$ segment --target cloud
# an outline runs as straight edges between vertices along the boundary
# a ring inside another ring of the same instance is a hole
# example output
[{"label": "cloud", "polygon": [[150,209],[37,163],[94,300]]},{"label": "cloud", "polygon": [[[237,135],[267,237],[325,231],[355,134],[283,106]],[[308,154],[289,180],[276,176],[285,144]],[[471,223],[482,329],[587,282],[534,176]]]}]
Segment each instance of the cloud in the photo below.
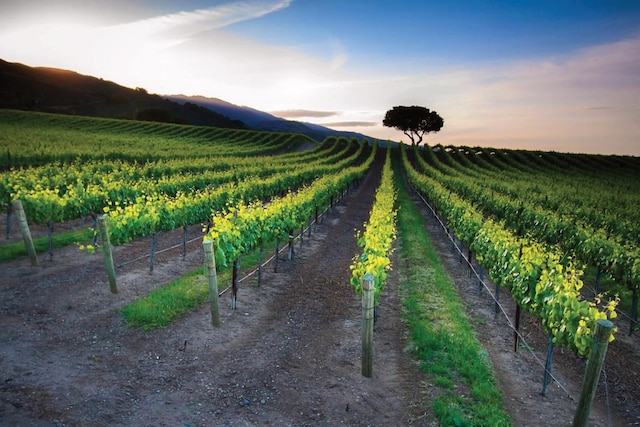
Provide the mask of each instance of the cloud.
[{"label": "cloud", "polygon": [[181,43],[199,33],[210,30],[222,28],[235,23],[253,19],[272,13],[289,6],[292,0],[281,0],[277,1],[238,1],[210,8],[191,11],[185,11],[146,19],[110,27],[108,30],[118,32],[123,31],[128,34],[133,34],[144,37],[163,37],[175,43]]},{"label": "cloud", "polygon": [[347,127],[347,128],[356,127],[371,127],[379,125],[379,122],[359,121],[344,121],[340,122],[336,122],[322,123],[323,126],[332,127],[338,127],[342,128]]},{"label": "cloud", "polygon": [[269,113],[279,117],[286,118],[303,118],[307,117],[312,118],[322,118],[334,116],[341,114],[336,111],[320,111],[304,110],[300,109],[298,110],[290,110],[272,111]]}]

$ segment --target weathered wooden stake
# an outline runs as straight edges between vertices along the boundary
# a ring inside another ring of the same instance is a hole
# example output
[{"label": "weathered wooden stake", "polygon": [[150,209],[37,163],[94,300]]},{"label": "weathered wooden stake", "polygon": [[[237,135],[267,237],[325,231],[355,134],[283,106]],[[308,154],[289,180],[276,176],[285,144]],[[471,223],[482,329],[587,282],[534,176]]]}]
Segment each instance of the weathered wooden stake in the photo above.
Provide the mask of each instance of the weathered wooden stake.
[{"label": "weathered wooden stake", "polygon": [[583,384],[577,410],[573,422],[573,427],[579,427],[586,426],[588,421],[592,402],[595,395],[602,367],[608,346],[609,339],[612,331],[613,325],[611,321],[605,319],[601,319],[597,321],[596,329],[590,355],[587,362]]},{"label": "weathered wooden stake", "polygon": [[374,282],[374,278],[372,274],[368,273],[363,277],[362,288],[362,375],[366,377],[372,377],[373,347],[374,306],[374,293],[375,289]]},{"label": "weathered wooden stake", "polygon": [[264,251],[264,245],[262,241],[260,242],[259,253],[259,257],[257,273],[257,284],[259,287],[261,283],[262,273],[262,263]]},{"label": "weathered wooden stake", "polygon": [[111,247],[107,226],[106,219],[102,214],[98,218],[98,225],[102,242],[102,249],[104,257],[104,264],[107,272],[111,293],[118,293],[115,269]]},{"label": "weathered wooden stake", "polygon": [[543,381],[543,386],[541,394],[545,396],[547,387],[551,379],[551,371],[553,352],[554,348],[553,337],[550,333],[548,339],[548,346],[546,360],[545,365],[545,369]]},{"label": "weathered wooden stake", "polygon": [[51,261],[53,257],[53,240],[54,222],[52,221],[48,221],[47,223],[48,237],[48,249],[49,261]]},{"label": "weathered wooden stake", "polygon": [[519,336],[520,329],[521,313],[521,307],[518,303],[516,306],[515,322],[514,337],[514,352],[517,352],[518,348]]},{"label": "weathered wooden stake", "polygon": [[213,242],[210,240],[205,240],[203,243],[205,254],[205,259],[207,271],[207,277],[209,290],[209,294],[211,318],[211,324],[215,327],[220,327],[221,323],[219,313],[219,297],[217,283],[216,268],[213,247]]},{"label": "weathered wooden stake", "polygon": [[38,266],[39,264],[37,256],[31,235],[26,216],[24,212],[21,200],[18,199],[12,202],[13,209],[18,219],[19,225],[20,230],[22,235],[25,246],[29,255],[32,266]]},{"label": "weathered wooden stake", "polygon": [[316,204],[315,209],[315,231],[317,231],[318,226],[319,222],[318,207]]},{"label": "weathered wooden stake", "polygon": [[294,251],[293,242],[294,236],[292,231],[289,235],[288,248],[288,260],[291,261],[293,260],[294,256]]},{"label": "weathered wooden stake", "polygon": [[238,279],[240,267],[240,259],[238,258],[233,262],[232,278],[231,309],[234,310],[237,308],[237,301],[238,283]]},{"label": "weathered wooden stake", "polygon": [[274,273],[277,273],[278,262],[279,258],[279,240],[280,239],[276,238],[275,252],[274,261]]}]

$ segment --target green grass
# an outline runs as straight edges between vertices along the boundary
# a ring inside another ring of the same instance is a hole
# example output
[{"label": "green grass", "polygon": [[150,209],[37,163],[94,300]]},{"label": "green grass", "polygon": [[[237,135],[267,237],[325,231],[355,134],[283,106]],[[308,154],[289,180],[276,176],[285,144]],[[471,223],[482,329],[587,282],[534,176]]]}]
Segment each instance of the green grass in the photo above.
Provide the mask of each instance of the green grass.
[{"label": "green grass", "polygon": [[[88,229],[58,233],[53,236],[53,248],[58,248],[76,244],[85,244],[91,241],[93,237],[93,230]],[[22,240],[15,243],[0,245],[0,261],[8,261],[28,255],[24,242]],[[49,251],[49,240],[48,236],[44,236],[33,239],[35,249],[37,253],[43,253]]]},{"label": "green grass", "polygon": [[[120,310],[127,325],[145,330],[151,330],[168,326],[172,321],[190,310],[194,309],[208,300],[209,294],[207,281],[204,266],[190,273],[161,288],[155,290],[125,306]],[[224,267],[217,266],[217,281],[219,290],[226,288],[231,282],[232,271],[230,266]],[[259,250],[242,257],[240,265],[244,268],[257,269],[259,257]],[[269,253],[275,250],[275,242],[264,245],[264,259],[269,258]]]},{"label": "green grass", "polygon": [[444,270],[437,253],[430,241],[424,228],[423,219],[404,187],[400,184],[398,196],[399,209],[397,222],[400,256],[406,259],[409,267],[403,270],[406,277],[403,282],[405,296],[403,302],[405,320],[409,328],[412,343],[411,349],[432,384],[441,389],[439,395],[433,400],[432,408],[441,425],[464,426],[510,426],[512,422],[502,409],[502,394],[497,386],[489,358],[477,339],[458,296],[454,285]]}]

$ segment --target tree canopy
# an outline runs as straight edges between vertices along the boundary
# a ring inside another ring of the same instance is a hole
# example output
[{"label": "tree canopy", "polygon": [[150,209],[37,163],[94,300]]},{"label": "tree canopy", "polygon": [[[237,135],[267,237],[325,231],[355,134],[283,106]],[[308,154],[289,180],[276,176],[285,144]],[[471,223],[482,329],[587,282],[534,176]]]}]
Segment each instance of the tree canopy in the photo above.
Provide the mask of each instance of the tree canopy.
[{"label": "tree canopy", "polygon": [[419,106],[396,106],[387,111],[382,124],[387,127],[392,127],[401,131],[411,139],[413,145],[421,143],[424,135],[433,132],[437,132],[444,126],[444,121],[436,111],[431,111],[427,108]]}]

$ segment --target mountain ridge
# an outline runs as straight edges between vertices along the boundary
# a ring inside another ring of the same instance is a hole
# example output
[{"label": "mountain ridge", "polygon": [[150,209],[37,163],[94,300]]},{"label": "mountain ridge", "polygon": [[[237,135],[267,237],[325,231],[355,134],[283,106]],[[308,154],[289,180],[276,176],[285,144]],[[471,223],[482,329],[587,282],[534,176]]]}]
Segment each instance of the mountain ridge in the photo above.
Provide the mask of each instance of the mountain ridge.
[{"label": "mountain ridge", "polygon": [[283,119],[250,107],[236,105],[217,98],[201,96],[149,94],[144,88],[129,88],[101,78],[81,74],[74,71],[50,67],[31,67],[23,64],[8,62],[0,58],[0,108],[4,108],[122,119],[160,121],[203,126],[299,133],[307,135],[319,141],[329,136],[341,136],[360,139],[375,139],[359,133],[339,131],[315,124]]}]

